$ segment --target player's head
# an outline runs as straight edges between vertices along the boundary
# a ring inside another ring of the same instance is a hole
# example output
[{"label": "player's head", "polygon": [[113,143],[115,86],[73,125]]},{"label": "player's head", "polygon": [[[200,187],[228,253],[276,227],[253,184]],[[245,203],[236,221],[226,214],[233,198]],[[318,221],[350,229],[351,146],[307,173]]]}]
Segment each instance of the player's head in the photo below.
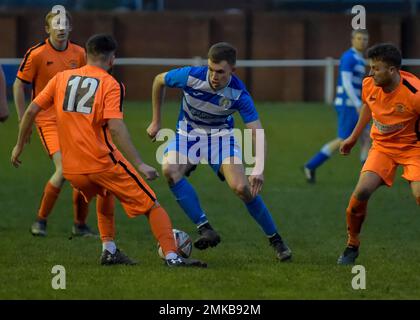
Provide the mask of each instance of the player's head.
[{"label": "player's head", "polygon": [[51,10],[45,17],[45,30],[52,40],[56,42],[63,42],[68,40],[70,32],[72,29],[72,18],[69,12],[66,9],[65,15],[65,19],[64,23],[60,22],[57,17],[60,13],[53,13]]},{"label": "player's head", "polygon": [[208,57],[209,79],[211,85],[216,91],[224,87],[228,84],[231,74],[235,71],[236,57],[236,50],[233,46],[228,43],[224,42],[214,44],[209,50],[208,53]]},{"label": "player's head", "polygon": [[117,49],[117,43],[114,38],[110,35],[106,34],[95,34],[88,39],[85,46],[87,55],[87,63],[90,64],[98,65],[102,67],[107,70],[109,70],[112,68],[115,58],[115,53]]},{"label": "player's head", "polygon": [[351,38],[352,47],[361,52],[365,51],[368,45],[369,35],[368,36],[368,31],[365,29],[358,29],[352,31]]},{"label": "player's head", "polygon": [[370,75],[373,76],[374,81],[376,86],[384,87],[390,85],[395,78],[399,71],[401,67],[401,61],[402,59],[400,50],[394,45],[385,43],[386,44],[378,44],[368,49],[367,56],[369,60],[370,66]]}]

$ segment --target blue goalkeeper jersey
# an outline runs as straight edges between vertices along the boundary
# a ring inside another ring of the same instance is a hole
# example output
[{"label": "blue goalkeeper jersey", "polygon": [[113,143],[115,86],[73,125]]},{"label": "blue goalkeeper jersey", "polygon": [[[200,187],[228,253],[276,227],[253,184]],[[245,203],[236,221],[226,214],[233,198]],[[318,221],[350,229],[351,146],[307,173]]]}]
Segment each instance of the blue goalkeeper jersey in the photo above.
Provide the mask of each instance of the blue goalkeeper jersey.
[{"label": "blue goalkeeper jersey", "polygon": [[239,111],[241,117],[246,124],[259,119],[253,100],[242,82],[236,75],[232,75],[227,85],[223,88],[216,91],[212,89],[208,80],[209,74],[207,66],[193,67],[190,66],[174,69],[168,72],[165,77],[165,82],[168,87],[181,88],[183,91],[181,106],[177,127],[178,132],[186,130],[188,132],[195,129],[205,130],[208,134],[212,133],[212,129],[220,130],[225,129],[231,130],[234,126],[233,112]]},{"label": "blue goalkeeper jersey", "polygon": [[355,107],[344,89],[343,85],[342,72],[345,71],[352,73],[352,84],[357,97],[360,101],[361,97],[362,82],[365,75],[365,61],[361,54],[357,52],[354,48],[351,48],[345,52],[344,52],[340,59],[339,72],[338,77],[338,81],[336,91],[335,106],[340,107],[340,106]]}]

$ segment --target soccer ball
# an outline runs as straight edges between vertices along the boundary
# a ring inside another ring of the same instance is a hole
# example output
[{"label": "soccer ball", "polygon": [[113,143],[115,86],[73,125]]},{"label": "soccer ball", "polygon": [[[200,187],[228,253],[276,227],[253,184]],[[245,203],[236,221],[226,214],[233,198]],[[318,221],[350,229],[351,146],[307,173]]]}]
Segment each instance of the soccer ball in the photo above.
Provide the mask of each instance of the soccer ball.
[{"label": "soccer ball", "polygon": [[[185,258],[186,258],[190,257],[192,250],[192,241],[189,235],[185,232],[181,230],[175,229],[173,229],[173,233],[174,237],[177,247],[177,254]],[[157,245],[158,249],[158,253],[161,258],[165,260],[165,256],[161,247],[159,243]]]}]

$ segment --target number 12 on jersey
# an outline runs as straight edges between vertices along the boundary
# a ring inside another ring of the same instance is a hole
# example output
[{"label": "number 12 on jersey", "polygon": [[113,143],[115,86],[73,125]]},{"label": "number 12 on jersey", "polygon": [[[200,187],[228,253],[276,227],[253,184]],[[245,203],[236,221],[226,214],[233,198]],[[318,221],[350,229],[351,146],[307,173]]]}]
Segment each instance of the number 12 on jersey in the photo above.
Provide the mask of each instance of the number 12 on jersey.
[{"label": "number 12 on jersey", "polygon": [[95,78],[74,75],[69,78],[66,89],[65,98],[63,104],[63,110],[69,112],[76,112],[85,114],[89,114],[92,112],[92,108],[95,94],[99,84],[99,80]]}]

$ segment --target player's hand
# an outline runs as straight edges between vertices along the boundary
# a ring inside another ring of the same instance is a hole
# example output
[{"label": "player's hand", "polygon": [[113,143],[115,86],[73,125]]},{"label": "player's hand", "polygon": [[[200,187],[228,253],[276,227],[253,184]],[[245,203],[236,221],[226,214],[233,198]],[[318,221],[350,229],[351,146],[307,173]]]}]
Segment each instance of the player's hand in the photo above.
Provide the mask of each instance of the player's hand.
[{"label": "player's hand", "polygon": [[260,192],[262,188],[264,181],[264,175],[262,174],[258,174],[254,175],[250,175],[248,179],[249,179],[249,181],[251,189],[251,193],[253,197],[257,196]]},{"label": "player's hand", "polygon": [[340,147],[340,152],[342,155],[346,155],[350,154],[351,151],[355,144],[356,144],[357,140],[354,139],[350,137],[341,142]]},{"label": "player's hand", "polygon": [[144,163],[138,166],[138,168],[139,172],[143,174],[146,178],[148,180],[153,180],[160,176],[159,175],[158,171],[154,168]]},{"label": "player's hand", "polygon": [[160,123],[155,122],[151,122],[151,123],[146,130],[148,135],[153,142],[156,140],[156,136],[159,131],[161,127]]},{"label": "player's hand", "polygon": [[20,162],[19,157],[23,151],[22,148],[17,145],[13,148],[11,158],[11,162],[17,169],[21,163],[21,160]]}]

